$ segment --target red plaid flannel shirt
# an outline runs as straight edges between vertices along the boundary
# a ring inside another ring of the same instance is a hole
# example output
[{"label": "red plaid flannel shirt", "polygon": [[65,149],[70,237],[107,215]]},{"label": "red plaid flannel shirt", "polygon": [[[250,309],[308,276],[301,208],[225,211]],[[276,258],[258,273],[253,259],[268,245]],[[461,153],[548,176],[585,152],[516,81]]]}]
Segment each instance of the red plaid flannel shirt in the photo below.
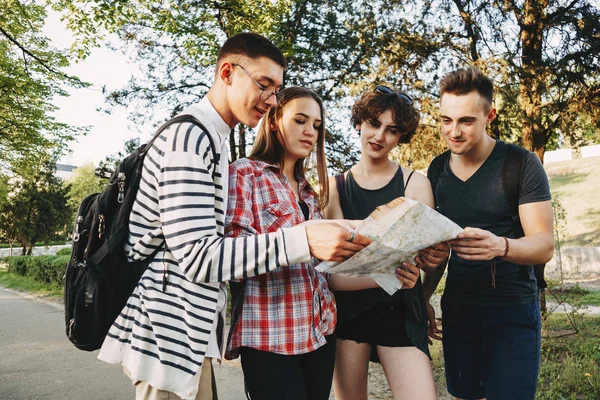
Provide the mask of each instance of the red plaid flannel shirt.
[{"label": "red plaid flannel shirt", "polygon": [[[226,357],[231,359],[237,357],[239,348],[244,347],[286,355],[304,354],[316,350],[326,343],[325,336],[333,334],[336,324],[336,309],[334,296],[329,290],[325,277],[313,268],[319,260],[314,259],[309,263],[302,263],[279,268],[266,274],[246,279],[232,285],[232,324]],[[287,179],[275,165],[245,158],[230,164],[228,206],[225,231],[227,236],[245,236],[277,231],[279,228],[295,226],[305,220]],[[316,194],[306,180],[298,177],[300,198],[308,205],[310,219],[322,219]],[[241,292],[236,295],[235,285]]]}]

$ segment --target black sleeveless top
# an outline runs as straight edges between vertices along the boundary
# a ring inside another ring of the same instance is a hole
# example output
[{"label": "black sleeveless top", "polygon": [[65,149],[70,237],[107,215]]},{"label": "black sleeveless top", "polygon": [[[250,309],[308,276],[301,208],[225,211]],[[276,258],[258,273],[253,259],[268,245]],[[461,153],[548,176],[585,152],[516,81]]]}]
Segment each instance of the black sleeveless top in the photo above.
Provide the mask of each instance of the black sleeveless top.
[{"label": "black sleeveless top", "polygon": [[[413,344],[429,356],[427,341],[427,316],[421,279],[419,278],[414,288],[406,290],[399,290],[391,296],[381,288],[377,288],[355,291],[335,291],[335,295],[339,322],[354,318],[372,309],[376,304],[387,303],[398,303],[406,306],[406,329],[408,336]],[[405,189],[412,176],[412,171],[405,185],[402,170],[400,166],[392,179],[382,188],[371,190],[360,187],[353,177],[352,172],[348,171],[347,178],[342,174],[335,176],[340,203],[344,218],[360,220],[364,219],[372,213],[378,206],[383,205],[397,198],[405,195]]]}]

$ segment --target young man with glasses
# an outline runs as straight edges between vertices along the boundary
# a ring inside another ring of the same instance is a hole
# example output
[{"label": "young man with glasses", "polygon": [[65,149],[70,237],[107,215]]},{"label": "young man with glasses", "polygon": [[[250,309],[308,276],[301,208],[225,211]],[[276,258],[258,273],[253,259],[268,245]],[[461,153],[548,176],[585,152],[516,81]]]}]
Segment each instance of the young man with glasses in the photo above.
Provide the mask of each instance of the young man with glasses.
[{"label": "young man with glasses", "polygon": [[[358,286],[365,287],[364,281],[374,281],[370,278],[343,277],[333,274],[330,279],[335,294],[338,312],[336,357],[334,373],[334,387],[336,399],[367,399],[368,391],[367,384],[369,360],[381,362],[394,399],[413,399],[436,400],[435,387],[428,349],[426,308],[420,277],[420,267],[435,268],[448,256],[448,246],[444,243],[421,251],[414,264],[405,263],[398,277],[403,283],[403,288],[391,296],[375,284],[371,289],[350,291],[352,281]],[[405,196],[433,207],[433,196],[428,178],[390,160],[390,152],[397,146],[411,141],[419,123],[419,113],[408,95],[383,86],[378,86],[373,90],[365,92],[353,106],[351,121],[360,134],[361,154],[359,162],[347,171],[329,179],[329,204],[326,209],[326,218],[364,219],[379,206],[386,204],[398,197]],[[344,279],[343,292],[338,282]]]},{"label": "young man with glasses", "polygon": [[330,260],[340,260],[350,256],[370,242],[367,237],[356,235],[350,242],[351,232],[337,223],[314,224],[281,229],[272,233],[236,238],[223,238],[225,214],[227,207],[228,164],[226,147],[229,133],[239,122],[253,128],[267,111],[277,104],[286,62],[281,52],[268,40],[258,34],[242,33],[228,39],[219,52],[213,86],[202,100],[182,112],[193,116],[205,126],[207,131],[192,123],[175,123],[163,132],[146,155],[140,186],[130,219],[130,233],[125,249],[131,259],[138,260],[154,255],[153,259],[121,313],[111,328],[98,356],[100,360],[121,364],[136,386],[136,399],[172,398],[213,400],[216,396],[211,358],[221,358],[226,298],[223,282],[257,275],[315,258]]},{"label": "young man with glasses", "polygon": [[[476,68],[452,71],[442,78],[440,90],[441,130],[449,150],[432,163],[429,170],[439,211],[466,229],[457,239],[450,241],[452,251],[442,303],[443,344],[447,387],[450,394],[460,399],[534,399],[540,362],[540,316],[537,284],[532,265],[548,262],[553,254],[553,235],[552,210],[548,180],[542,165],[534,154],[508,145],[489,136],[485,130],[497,115],[493,103],[493,82]],[[524,153],[518,196],[518,215],[524,236],[518,232],[504,186],[503,177],[508,151]],[[424,284],[427,299],[433,292],[444,269],[437,269],[438,275],[427,274]]]}]

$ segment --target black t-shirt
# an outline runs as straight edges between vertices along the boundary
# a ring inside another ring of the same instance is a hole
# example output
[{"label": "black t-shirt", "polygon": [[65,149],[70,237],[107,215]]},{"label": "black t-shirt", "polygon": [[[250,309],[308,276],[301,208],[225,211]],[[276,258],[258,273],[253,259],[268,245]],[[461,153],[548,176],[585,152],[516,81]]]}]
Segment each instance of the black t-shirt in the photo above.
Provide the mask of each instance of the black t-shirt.
[{"label": "black t-shirt", "polygon": [[[447,161],[443,167],[436,189],[436,199],[441,213],[462,227],[474,227],[490,231],[496,235],[514,238],[516,234],[511,218],[511,210],[502,186],[502,174],[507,147],[504,142],[497,141],[493,151],[477,171],[467,180],[463,182],[453,174]],[[527,267],[527,274],[523,274],[520,266],[499,259],[495,260],[496,266],[495,289],[492,285],[492,261],[471,261],[462,259],[452,254],[450,260],[444,296],[449,300],[464,304],[494,306],[526,303],[535,300],[539,294],[532,266]],[[524,166],[518,204],[524,204],[550,200],[551,196],[547,177],[542,165],[534,154],[530,153],[527,157]]]}]

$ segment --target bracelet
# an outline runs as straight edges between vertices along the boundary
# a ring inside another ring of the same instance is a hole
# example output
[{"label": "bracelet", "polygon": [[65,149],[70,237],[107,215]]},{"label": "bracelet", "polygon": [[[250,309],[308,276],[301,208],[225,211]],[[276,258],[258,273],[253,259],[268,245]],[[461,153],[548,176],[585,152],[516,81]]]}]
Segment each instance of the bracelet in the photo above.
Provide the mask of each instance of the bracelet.
[{"label": "bracelet", "polygon": [[501,256],[502,258],[507,256],[507,255],[509,251],[509,243],[507,238],[505,237],[502,238],[504,239],[506,244],[506,248],[503,255]]}]

